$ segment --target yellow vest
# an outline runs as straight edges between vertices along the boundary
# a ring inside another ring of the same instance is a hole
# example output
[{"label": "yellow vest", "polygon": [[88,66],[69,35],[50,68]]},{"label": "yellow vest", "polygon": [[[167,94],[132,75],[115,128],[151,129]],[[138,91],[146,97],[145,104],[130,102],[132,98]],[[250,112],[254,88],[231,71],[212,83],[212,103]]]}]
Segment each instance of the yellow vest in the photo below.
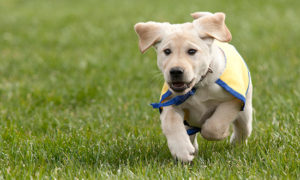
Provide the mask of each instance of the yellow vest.
[{"label": "yellow vest", "polygon": [[[222,74],[216,82],[219,85],[236,98],[242,101],[242,111],[244,108],[244,106],[246,102],[246,96],[247,94],[250,81],[250,73],[247,66],[245,62],[241,56],[237,51],[233,45],[215,40],[215,44],[223,51],[225,57],[226,65],[226,66]],[[161,93],[160,99],[160,103],[161,103],[165,102],[167,98],[172,94],[169,90],[169,86],[165,82],[164,84]],[[161,108],[163,107],[158,107]]]}]

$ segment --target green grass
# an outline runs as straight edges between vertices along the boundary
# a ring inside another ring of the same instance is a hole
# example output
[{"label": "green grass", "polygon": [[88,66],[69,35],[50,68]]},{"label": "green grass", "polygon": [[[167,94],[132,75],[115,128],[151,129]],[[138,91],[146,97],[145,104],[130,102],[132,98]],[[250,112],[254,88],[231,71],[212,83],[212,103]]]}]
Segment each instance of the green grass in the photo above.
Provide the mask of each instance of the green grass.
[{"label": "green grass", "polygon": [[[0,179],[54,179],[100,179],[156,179],[160,178],[185,179],[300,179],[300,136],[299,132],[300,118],[300,42],[300,5],[299,1],[291,0],[215,1],[168,1],[90,0],[83,1],[75,0],[1,0],[0,6]],[[137,38],[132,26],[137,22],[153,20],[177,23],[191,21],[189,14],[195,11],[224,11],[227,15],[227,24],[233,35],[233,43],[246,60],[251,71],[254,88],[254,129],[247,146],[232,147],[227,140],[219,142],[211,142],[198,138],[200,152],[192,165],[182,165],[173,161],[169,152],[165,138],[160,128],[159,114],[148,105],[157,100],[163,80],[156,66],[156,55],[152,49],[142,56],[137,47]]]}]

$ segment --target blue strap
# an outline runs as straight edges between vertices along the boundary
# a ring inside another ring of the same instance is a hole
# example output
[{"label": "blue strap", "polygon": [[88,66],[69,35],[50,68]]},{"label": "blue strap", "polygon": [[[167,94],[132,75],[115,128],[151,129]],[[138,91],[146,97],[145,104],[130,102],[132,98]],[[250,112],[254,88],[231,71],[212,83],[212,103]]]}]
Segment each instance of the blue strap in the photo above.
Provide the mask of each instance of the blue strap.
[{"label": "blue strap", "polygon": [[188,135],[193,135],[199,132],[201,132],[201,128],[195,127],[190,126],[186,120],[184,121],[184,125],[189,127],[190,128],[186,130]]},{"label": "blue strap", "polygon": [[192,127],[192,128],[187,130],[187,134],[189,135],[193,135],[197,133],[197,132],[201,132],[201,129],[196,127]]},{"label": "blue strap", "polygon": [[172,105],[179,105],[186,101],[189,97],[195,94],[196,90],[196,88],[194,88],[186,94],[177,96],[166,102],[162,103],[161,103],[164,99],[168,97],[172,94],[170,90],[167,91],[162,97],[159,103],[153,103],[150,105],[154,108],[158,108]]},{"label": "blue strap", "polygon": [[[163,94],[161,99],[159,103],[153,103],[151,104],[153,108],[159,108],[159,110],[161,111],[160,107],[161,108],[162,107],[173,105],[179,105],[186,101],[189,97],[195,94],[196,90],[196,88],[194,88],[186,94],[178,96],[177,96],[166,102],[162,103],[163,100],[172,95],[172,93],[169,89],[165,94]],[[201,131],[201,129],[196,127],[192,127],[186,131],[188,135],[193,135]],[[184,124],[188,126],[189,126],[187,122],[185,121],[184,120]]]},{"label": "blue strap", "polygon": [[163,100],[172,95],[172,93],[169,89],[165,94],[163,94],[161,99],[159,103],[161,103]]}]

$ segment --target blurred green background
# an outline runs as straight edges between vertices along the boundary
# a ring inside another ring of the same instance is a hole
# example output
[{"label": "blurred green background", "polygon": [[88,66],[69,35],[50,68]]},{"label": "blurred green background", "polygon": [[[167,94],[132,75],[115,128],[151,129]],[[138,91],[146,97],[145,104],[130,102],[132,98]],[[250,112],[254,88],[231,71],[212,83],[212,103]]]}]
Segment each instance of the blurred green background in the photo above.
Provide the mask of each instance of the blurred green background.
[{"label": "blurred green background", "polygon": [[[154,179],[162,178],[187,179],[271,179],[299,179],[300,171],[299,167],[300,83],[300,46],[298,42],[300,38],[300,2],[295,0],[211,1],[194,0],[190,1],[128,0],[0,0],[0,163],[0,179],[18,178],[71,179],[77,178],[94,179]],[[226,12],[226,23],[233,36],[232,42],[247,62],[251,72],[254,89],[253,107],[254,111],[253,133],[248,142],[248,146],[231,147],[228,140],[220,142],[209,142],[199,137],[199,153],[192,166],[179,164],[172,160],[164,136],[161,131],[158,111],[152,109],[148,104],[158,100],[163,79],[156,66],[156,55],[152,49],[142,56],[137,47],[137,37],[133,29],[134,23],[150,21],[181,23],[193,20],[189,14],[196,11]]]}]

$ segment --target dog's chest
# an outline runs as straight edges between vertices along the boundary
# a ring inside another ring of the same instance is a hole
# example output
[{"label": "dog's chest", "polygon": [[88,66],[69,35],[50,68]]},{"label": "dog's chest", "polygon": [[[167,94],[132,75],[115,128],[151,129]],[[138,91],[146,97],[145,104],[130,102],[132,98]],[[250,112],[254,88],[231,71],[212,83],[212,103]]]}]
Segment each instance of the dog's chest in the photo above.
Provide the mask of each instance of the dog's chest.
[{"label": "dog's chest", "polygon": [[211,85],[206,87],[200,88],[196,91],[195,95],[191,96],[188,100],[181,105],[180,104],[180,108],[184,110],[185,112],[186,119],[191,126],[201,127],[204,122],[213,114],[219,104],[232,98],[232,96],[217,84],[216,84]]}]

